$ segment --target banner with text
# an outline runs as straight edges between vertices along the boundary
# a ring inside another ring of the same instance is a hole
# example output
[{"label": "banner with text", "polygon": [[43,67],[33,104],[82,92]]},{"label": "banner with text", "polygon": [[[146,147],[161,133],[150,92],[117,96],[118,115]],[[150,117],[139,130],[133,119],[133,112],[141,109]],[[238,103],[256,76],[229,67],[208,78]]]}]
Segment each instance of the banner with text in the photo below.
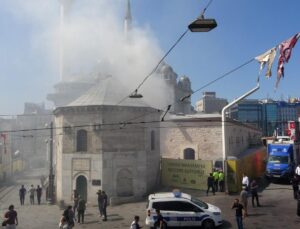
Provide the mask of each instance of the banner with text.
[{"label": "banner with text", "polygon": [[212,161],[194,160],[190,160],[172,159],[162,158],[162,185],[166,186],[179,187],[189,188],[203,190],[207,190],[207,178],[212,171],[213,165]]}]

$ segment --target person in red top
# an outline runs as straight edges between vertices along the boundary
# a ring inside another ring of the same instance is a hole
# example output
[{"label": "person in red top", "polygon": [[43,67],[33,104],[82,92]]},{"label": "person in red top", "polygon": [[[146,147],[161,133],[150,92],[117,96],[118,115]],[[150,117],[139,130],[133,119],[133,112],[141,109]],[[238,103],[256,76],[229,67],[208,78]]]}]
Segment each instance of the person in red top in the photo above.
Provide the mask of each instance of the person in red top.
[{"label": "person in red top", "polygon": [[10,210],[6,212],[4,216],[6,224],[6,229],[16,229],[16,227],[18,224],[17,212],[14,209],[14,205],[10,205],[8,209]]}]

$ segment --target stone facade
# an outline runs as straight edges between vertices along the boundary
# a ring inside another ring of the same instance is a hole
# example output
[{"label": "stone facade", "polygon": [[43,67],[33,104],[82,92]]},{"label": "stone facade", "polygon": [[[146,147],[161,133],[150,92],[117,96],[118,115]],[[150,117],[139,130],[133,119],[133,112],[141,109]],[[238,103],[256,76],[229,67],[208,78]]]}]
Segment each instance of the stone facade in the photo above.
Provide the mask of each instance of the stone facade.
[{"label": "stone facade", "polygon": [[[161,134],[160,144],[162,157],[178,159],[188,159],[222,161],[222,124],[220,115],[197,115],[183,116],[171,116],[170,121],[162,123]],[[253,145],[259,144],[261,135],[261,133],[258,129],[230,120],[226,122],[228,147],[228,156],[236,156],[238,155]],[[190,154],[194,154],[194,158],[191,158]]]},{"label": "stone facade", "polygon": [[[86,194],[82,195],[87,197],[88,202],[96,203],[97,196],[96,193],[98,189],[105,190],[112,201],[117,202],[129,201],[140,198],[153,190],[158,183],[160,154],[159,147],[159,131],[150,124],[142,124],[144,122],[159,120],[160,113],[151,108],[143,107],[133,107],[111,106],[101,105],[103,106],[88,106],[68,107],[56,108],[55,113],[56,139],[55,143],[56,149],[56,168],[57,200],[63,200],[70,203],[73,190],[78,188],[79,177],[86,181]],[[86,131],[87,135],[87,151],[78,151],[78,139],[77,135],[80,130]],[[131,124],[124,125],[119,123],[132,119],[134,117],[141,117],[134,120],[134,122],[141,122],[141,124]]]}]

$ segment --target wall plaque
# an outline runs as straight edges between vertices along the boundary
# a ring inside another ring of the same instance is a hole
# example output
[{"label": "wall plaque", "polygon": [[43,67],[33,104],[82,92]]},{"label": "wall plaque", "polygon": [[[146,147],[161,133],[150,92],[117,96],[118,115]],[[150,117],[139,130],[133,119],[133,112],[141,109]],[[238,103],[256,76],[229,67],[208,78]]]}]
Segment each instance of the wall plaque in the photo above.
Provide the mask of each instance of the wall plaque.
[{"label": "wall plaque", "polygon": [[88,159],[73,159],[73,170],[82,171],[89,171],[90,169],[90,160]]}]

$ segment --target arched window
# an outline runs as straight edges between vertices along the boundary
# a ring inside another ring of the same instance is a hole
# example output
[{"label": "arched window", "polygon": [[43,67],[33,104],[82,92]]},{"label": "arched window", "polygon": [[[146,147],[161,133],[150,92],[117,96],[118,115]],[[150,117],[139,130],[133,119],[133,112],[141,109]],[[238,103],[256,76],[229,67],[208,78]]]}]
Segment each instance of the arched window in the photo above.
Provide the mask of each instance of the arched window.
[{"label": "arched window", "polygon": [[155,132],[153,129],[151,132],[151,149],[152,151],[155,150]]},{"label": "arched window", "polygon": [[186,148],[185,150],[184,148],[184,159],[193,160],[195,160],[195,153],[194,149],[190,148]]},{"label": "arched window", "polygon": [[87,131],[82,129],[77,131],[77,152],[83,151],[86,152],[87,150]]}]

